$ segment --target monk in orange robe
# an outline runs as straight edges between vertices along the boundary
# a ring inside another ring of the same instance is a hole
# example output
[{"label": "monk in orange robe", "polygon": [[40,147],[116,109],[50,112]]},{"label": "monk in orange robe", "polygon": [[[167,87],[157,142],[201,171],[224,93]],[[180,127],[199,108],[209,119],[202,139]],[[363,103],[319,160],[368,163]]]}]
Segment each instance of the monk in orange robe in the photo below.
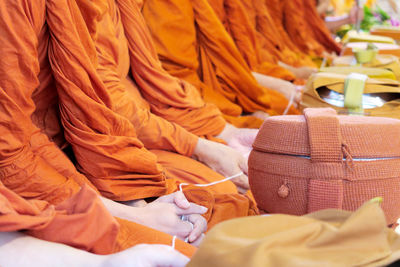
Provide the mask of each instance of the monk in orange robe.
[{"label": "monk in orange robe", "polygon": [[[300,58],[305,60],[305,62],[310,61],[309,56],[307,52],[301,50],[293,41],[288,34],[285,28],[284,21],[285,13],[283,8],[284,8],[285,1],[277,0],[262,0],[265,7],[269,10],[268,15],[269,14],[274,24],[277,31],[281,41],[280,45],[284,46],[288,51],[291,51],[300,56]],[[265,29],[259,32],[266,38],[272,38]],[[265,13],[260,14],[264,15]],[[311,66],[306,64],[304,65]],[[271,36],[275,37],[274,35]],[[262,27],[263,28],[266,26]],[[311,64],[313,63],[308,63]]]},{"label": "monk in orange robe", "polygon": [[288,65],[299,68],[304,67],[316,68],[315,64],[307,55],[302,53],[290,40],[284,30],[283,31],[279,29],[279,24],[274,20],[273,15],[279,15],[277,14],[271,14],[268,7],[275,8],[275,13],[280,11],[279,3],[268,4],[268,1],[264,0],[259,0],[247,1],[241,0],[241,2],[252,23],[254,29],[256,29],[256,35],[258,40],[261,45],[261,50],[263,55],[271,54],[276,56],[278,60]]},{"label": "monk in orange robe", "polygon": [[[267,53],[261,54],[261,46],[257,37],[255,21],[251,21],[240,0],[207,0],[231,37],[234,41],[241,54],[249,66],[253,71],[285,80],[292,81],[296,78],[294,74],[288,70],[277,65],[279,59],[275,49],[271,46],[271,51],[274,53]],[[249,2],[248,5],[253,6],[254,3]]]},{"label": "monk in orange robe", "polygon": [[[133,241],[135,235],[141,235],[144,231],[151,232],[152,236],[142,236],[136,239],[141,239],[145,242],[171,245],[171,241],[172,237],[165,234],[138,224],[130,223],[120,225],[116,219],[112,217],[103,205],[96,192],[89,187],[85,186],[77,193],[71,196],[68,200],[61,204],[54,206],[45,201],[37,200],[26,200],[7,188],[0,181],[0,254],[13,252],[8,250],[3,242],[3,238],[11,235],[5,235],[1,232],[21,231],[22,229],[27,234],[40,239],[67,245],[96,254],[108,254],[118,252],[121,248],[121,241],[125,242],[126,247],[134,245]],[[183,242],[178,239],[176,242],[176,246],[190,256],[194,252],[194,248],[190,245]],[[131,230],[135,231],[134,235],[124,240],[118,238],[128,225]],[[11,257],[14,265],[18,262],[19,258],[8,255],[5,257],[0,257],[0,261]],[[45,250],[46,258],[53,258],[53,266],[56,261],[55,255],[51,255],[50,251]],[[25,249],[21,247],[15,244],[14,252],[25,251]],[[36,252],[31,255],[41,254],[38,246]],[[75,263],[79,263],[80,258],[74,258]],[[13,239],[21,235],[13,234]],[[23,238],[29,241],[35,239],[29,238]],[[42,243],[38,242],[39,246],[46,243]],[[36,259],[29,258],[30,262]],[[23,247],[25,244],[18,244]]]},{"label": "monk in orange robe", "polygon": [[341,51],[341,45],[333,39],[332,34],[325,22],[318,12],[317,7],[317,2],[314,0],[303,0],[304,12],[305,18],[309,26],[312,31],[314,37],[325,49],[329,53],[334,53],[339,54]]},{"label": "monk in orange robe", "polygon": [[[257,111],[261,111],[273,115],[281,114],[288,105],[288,100],[276,91],[260,86],[253,76],[249,67],[226,30],[209,4],[206,0],[195,1],[185,0],[175,0],[161,1],[145,0],[142,12],[153,37],[157,51],[164,68],[170,73],[195,85],[206,102],[216,104],[225,116],[227,120],[236,126],[245,127],[258,127],[259,123],[247,121],[237,121],[237,117],[244,113],[250,114]],[[295,109],[291,108],[291,113],[297,113]]]},{"label": "monk in orange robe", "polygon": [[[99,63],[103,60],[98,54],[108,56],[97,50],[94,41],[101,35],[96,32],[99,25],[86,23],[92,19],[96,21],[107,17],[103,11],[108,8],[104,1],[95,2],[60,0],[35,1],[19,0],[12,3],[0,3],[0,26],[2,30],[0,52],[4,57],[0,64],[0,102],[2,108],[0,114],[0,148],[1,182],[24,198],[45,200],[53,204],[58,204],[77,193],[83,184],[90,184],[88,177],[104,196],[120,201],[148,198],[163,197],[134,212],[131,207],[103,199],[112,215],[151,227],[183,238],[188,237],[193,244],[200,236],[204,209],[183,199],[176,194],[164,196],[177,190],[178,181],[202,183],[224,178],[201,163],[184,156],[165,151],[170,150],[189,156],[195,155],[202,161],[210,160],[218,168],[218,161],[207,155],[207,142],[200,142],[197,137],[177,125],[164,120],[135,105],[131,105],[136,112],[132,121],[117,113],[120,103],[113,101],[120,91],[117,87],[107,87],[106,78],[112,83],[117,76],[113,64],[108,65],[110,76],[105,76],[100,71],[107,71]],[[249,198],[238,194],[235,186],[230,181],[208,189],[185,187],[183,191],[189,200],[206,206],[209,211],[204,215],[210,226],[222,220],[257,213],[257,209]],[[72,146],[77,161],[76,165],[86,176],[81,175],[58,147],[65,147],[59,116],[63,125],[65,138]],[[134,237],[130,242],[121,242],[121,247],[137,242],[138,238],[133,235],[135,228],[125,227],[120,237],[122,240]],[[214,158],[227,153],[224,145],[215,143]],[[191,232],[189,223],[179,220],[180,215],[189,215],[189,220],[196,228]],[[152,149],[164,149],[153,153],[144,147],[144,142]],[[237,163],[241,160],[233,154],[230,160]],[[27,34],[23,35],[15,30],[24,28]],[[152,234],[147,231],[142,231],[145,239]],[[161,219],[156,217],[165,212]],[[235,170],[233,165],[227,171]],[[196,235],[191,236],[197,227]]]},{"label": "monk in orange robe", "polygon": [[292,40],[301,50],[312,56],[317,56],[322,57],[326,53],[339,53],[341,49],[340,45],[334,41],[329,30],[322,19],[318,14],[316,7],[315,0],[282,0],[283,24],[285,29]]},{"label": "monk in orange robe", "polygon": [[270,16],[263,0],[242,1],[240,0],[208,0],[213,9],[234,41],[239,50],[249,66],[255,72],[290,81],[297,79],[306,79],[315,71],[315,64],[310,60],[312,68],[303,67],[299,57],[293,52],[287,49],[285,50],[279,39],[279,34]]}]

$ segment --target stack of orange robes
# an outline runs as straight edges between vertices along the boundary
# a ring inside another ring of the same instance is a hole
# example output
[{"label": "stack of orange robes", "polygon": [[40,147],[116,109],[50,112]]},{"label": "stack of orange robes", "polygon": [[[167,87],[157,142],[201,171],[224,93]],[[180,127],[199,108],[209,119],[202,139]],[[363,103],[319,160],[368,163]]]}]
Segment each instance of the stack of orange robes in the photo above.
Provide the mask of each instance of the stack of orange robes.
[{"label": "stack of orange robes", "polygon": [[[210,5],[207,0],[192,1],[188,0],[171,0],[163,1],[145,0],[142,12],[153,36],[157,51],[165,69],[173,75],[188,81],[198,88],[204,100],[217,105],[229,122],[242,127],[258,127],[262,121],[256,121],[252,118],[238,118],[243,112],[250,113],[261,110],[274,115],[282,113],[289,102],[282,95],[272,90],[259,86],[252,74],[250,69],[237,47]],[[291,113],[298,112],[292,108]]]},{"label": "stack of orange robes", "polygon": [[[160,196],[175,191],[179,181],[202,183],[224,178],[197,161],[168,151],[174,151],[190,156],[199,138],[178,125],[162,119],[142,108],[135,102],[132,106],[133,119],[129,120],[116,112],[120,107],[115,98],[123,88],[113,86],[119,78],[116,68],[122,68],[112,60],[108,66],[100,55],[106,56],[93,40],[101,40],[101,34],[97,32],[100,24],[87,22],[107,19],[111,11],[108,2],[102,1],[43,0],[39,1],[17,0],[11,4],[2,2],[0,8],[1,43],[0,54],[4,56],[0,63],[0,122],[0,179],[5,186],[25,198],[46,200],[52,204],[58,204],[77,193],[82,185],[90,183],[87,176],[103,195],[115,200],[128,200]],[[236,187],[230,182],[209,189],[188,189],[187,196],[190,200],[206,206],[209,210],[206,217],[211,225],[228,218],[258,213],[250,199],[236,193]],[[65,145],[61,128],[60,120],[67,140],[72,146],[78,163],[74,166],[58,147]],[[110,46],[110,51],[114,52],[116,60],[119,46]],[[144,143],[151,149],[160,149],[157,155],[146,149]],[[125,231],[125,238],[129,238],[129,231]],[[25,29],[25,34],[21,34],[18,29]],[[85,174],[78,173],[75,167]]]}]

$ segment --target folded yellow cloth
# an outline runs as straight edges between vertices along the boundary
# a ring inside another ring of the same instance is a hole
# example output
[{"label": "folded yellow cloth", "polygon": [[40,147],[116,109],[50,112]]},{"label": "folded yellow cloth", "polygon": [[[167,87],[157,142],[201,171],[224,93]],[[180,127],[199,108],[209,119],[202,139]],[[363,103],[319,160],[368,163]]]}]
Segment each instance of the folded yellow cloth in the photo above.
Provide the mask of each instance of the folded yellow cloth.
[{"label": "folded yellow cloth", "polygon": [[322,68],[318,71],[327,73],[328,72],[340,74],[346,74],[357,73],[364,74],[371,78],[380,79],[389,79],[396,80],[396,76],[395,75],[391,70],[380,68],[360,67],[354,66],[351,66],[347,67],[328,67]]},{"label": "folded yellow cloth", "polygon": [[258,216],[235,219],[218,224],[208,233],[200,247],[188,265],[190,267],[225,267],[237,267],[294,266],[383,266],[393,262],[400,258],[400,237],[391,229],[387,228],[384,213],[377,202],[368,202],[356,211],[352,212],[337,210],[324,210],[301,217],[285,215]]},{"label": "folded yellow cloth", "polygon": [[364,33],[358,33],[355,31],[350,31],[343,37],[342,42],[346,44],[348,43],[359,42],[379,43],[382,43],[395,44],[395,43],[394,39],[386,36],[373,35]]}]

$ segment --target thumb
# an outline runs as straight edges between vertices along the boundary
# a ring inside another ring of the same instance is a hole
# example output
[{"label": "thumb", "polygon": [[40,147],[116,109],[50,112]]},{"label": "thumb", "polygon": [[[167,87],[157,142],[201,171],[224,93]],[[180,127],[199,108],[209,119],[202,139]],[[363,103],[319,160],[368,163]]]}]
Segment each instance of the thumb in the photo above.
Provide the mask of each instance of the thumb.
[{"label": "thumb", "polygon": [[245,157],[241,156],[240,157],[238,160],[238,165],[240,169],[243,173],[247,175],[248,173],[248,161]]},{"label": "thumb", "polygon": [[179,208],[186,209],[190,207],[190,204],[183,193],[184,192],[178,191],[177,192],[167,195],[160,197],[153,202],[158,202],[169,203],[177,205]]},{"label": "thumb", "polygon": [[182,209],[188,209],[190,207],[190,203],[189,202],[185,196],[183,192],[179,191],[178,191],[174,193],[174,202],[176,205],[177,206]]}]

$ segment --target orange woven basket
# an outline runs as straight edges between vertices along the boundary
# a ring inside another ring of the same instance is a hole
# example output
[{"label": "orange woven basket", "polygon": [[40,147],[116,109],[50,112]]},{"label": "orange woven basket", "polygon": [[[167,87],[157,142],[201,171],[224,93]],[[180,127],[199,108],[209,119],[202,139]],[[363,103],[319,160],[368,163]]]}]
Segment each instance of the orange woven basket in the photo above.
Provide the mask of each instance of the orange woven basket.
[{"label": "orange woven basket", "polygon": [[332,208],[348,210],[355,210],[366,201],[376,197],[383,197],[382,207],[386,215],[388,224],[393,224],[400,216],[400,120],[388,118],[353,116],[337,116],[336,111],[330,108],[309,108],[304,110],[304,116],[278,116],[267,119],[262,126],[254,143],[249,159],[249,179],[252,192],[260,209],[268,213],[280,213],[296,215],[301,215],[323,209]]}]

